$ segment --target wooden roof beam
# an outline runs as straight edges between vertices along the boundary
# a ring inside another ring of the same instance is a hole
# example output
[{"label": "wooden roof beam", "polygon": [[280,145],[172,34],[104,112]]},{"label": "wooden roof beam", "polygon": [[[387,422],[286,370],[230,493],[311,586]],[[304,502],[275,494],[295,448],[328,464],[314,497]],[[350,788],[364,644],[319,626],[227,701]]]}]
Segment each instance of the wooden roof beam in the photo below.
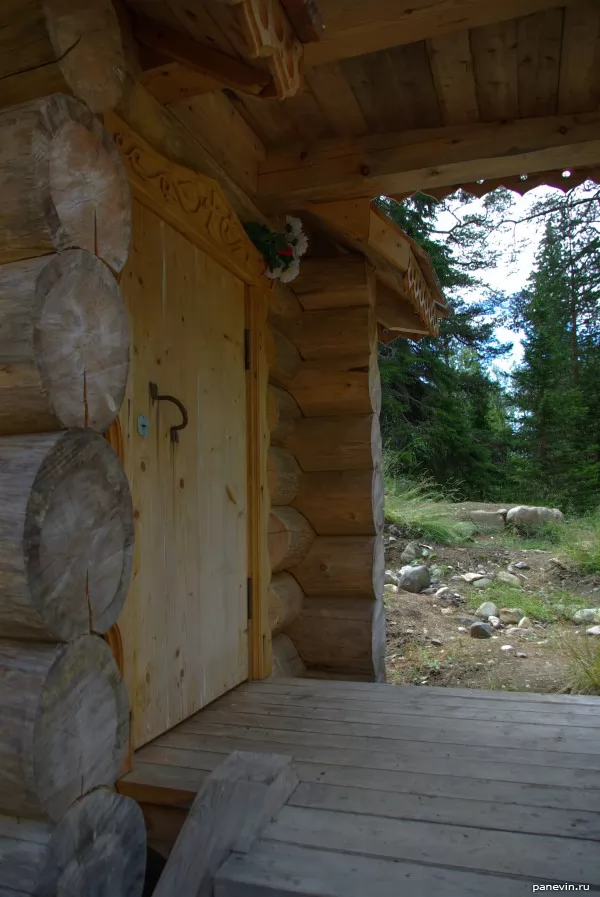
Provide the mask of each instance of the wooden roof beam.
[{"label": "wooden roof beam", "polygon": [[418,130],[348,139],[326,140],[307,147],[299,146],[293,150],[272,152],[259,168],[258,204],[270,209],[310,208],[310,204],[367,197],[404,195],[429,188],[565,168],[596,166],[600,164],[600,112],[568,116],[556,116]]},{"label": "wooden roof beam", "polygon": [[345,0],[328,0],[325,18],[325,29],[319,41],[305,45],[305,63],[307,67],[321,65],[397,46],[535,13],[551,7],[573,5],[577,0],[478,0],[393,0],[371,0],[367,3],[349,3]]},{"label": "wooden roof beam", "polygon": [[418,333],[424,335],[429,334],[429,330],[415,310],[407,297],[403,297],[378,280],[376,288],[376,320],[386,329],[392,331],[402,331],[397,335]]}]

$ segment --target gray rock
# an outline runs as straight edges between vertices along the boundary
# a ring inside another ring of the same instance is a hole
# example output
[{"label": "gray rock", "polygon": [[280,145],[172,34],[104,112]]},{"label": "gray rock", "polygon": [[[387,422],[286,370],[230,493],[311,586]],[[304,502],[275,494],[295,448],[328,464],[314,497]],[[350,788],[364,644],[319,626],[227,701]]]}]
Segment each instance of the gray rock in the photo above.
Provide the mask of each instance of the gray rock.
[{"label": "gray rock", "polygon": [[471,584],[482,578],[485,574],[481,573],[470,572],[462,574],[460,578],[464,581]]},{"label": "gray rock", "polygon": [[391,570],[386,570],[385,573],[384,585],[398,585],[399,577],[397,573]]},{"label": "gray rock", "polygon": [[439,598],[449,597],[450,595],[450,590],[448,586],[444,586],[442,587],[437,589],[435,593],[436,598],[441,599]]},{"label": "gray rock", "polygon": [[436,590],[435,586],[431,586],[421,590],[421,594],[428,595],[426,596],[431,596],[436,594]]},{"label": "gray rock", "polygon": [[500,628],[502,624],[500,620],[497,616],[493,615],[488,616],[488,621],[493,628],[496,629]]},{"label": "gray rock", "polygon": [[435,646],[442,647],[443,643],[442,639],[436,637],[432,637],[430,640],[431,644]]},{"label": "gray rock", "polygon": [[403,589],[410,592],[417,593],[429,587],[430,583],[430,576],[428,567],[423,565],[413,567],[407,566],[401,568],[397,585]]},{"label": "gray rock", "polygon": [[486,601],[479,606],[475,612],[476,616],[484,620],[488,620],[490,616],[498,617],[498,608],[494,603],[490,601]]},{"label": "gray rock", "polygon": [[501,650],[506,652],[515,650],[513,649],[515,648],[511,645],[506,644],[501,646]]},{"label": "gray rock", "polygon": [[547,524],[554,524],[561,523],[564,519],[562,512],[557,509],[551,509],[546,507],[530,506],[518,506],[509,510],[506,517],[507,524],[517,527],[537,526]]},{"label": "gray rock", "polygon": [[464,626],[468,628],[475,623],[480,621],[473,618],[475,617],[460,615],[456,615],[455,619],[459,623]]},{"label": "gray rock", "polygon": [[418,542],[412,541],[407,544],[400,557],[401,561],[407,565],[409,563],[417,558],[422,556],[421,549]]},{"label": "gray rock", "polygon": [[479,639],[487,639],[492,637],[492,628],[489,624],[482,622],[475,622],[470,627],[469,632],[471,637]]},{"label": "gray rock", "polygon": [[503,624],[513,624],[517,625],[519,622],[525,615],[522,609],[518,608],[501,608],[497,614]]},{"label": "gray rock", "polygon": [[590,636],[596,636],[596,637],[600,636],[600,625],[596,625],[591,627],[586,630],[586,634]]},{"label": "gray rock", "polygon": [[581,625],[591,625],[600,623],[600,608],[587,608],[585,609],[580,609],[575,612],[572,617],[572,621]]},{"label": "gray rock", "polygon": [[533,628],[533,624],[531,620],[527,617],[525,615],[518,623],[518,627],[522,629],[531,629]]},{"label": "gray rock", "polygon": [[482,590],[492,585],[493,583],[492,579],[487,577],[483,577],[472,583],[476,589]]},{"label": "gray rock", "polygon": [[457,629],[457,631],[461,633],[465,633],[468,631],[466,627],[461,625]]},{"label": "gray rock", "polygon": [[497,582],[498,581],[515,588],[522,588],[522,580],[516,575],[506,571],[499,571],[496,575]]},{"label": "gray rock", "polygon": [[397,541],[397,537],[393,536],[388,536],[388,537],[387,541],[389,545],[392,545],[396,543]]},{"label": "gray rock", "polygon": [[517,626],[509,626],[506,630],[505,634],[510,637],[515,636],[526,635],[528,631],[522,629]]},{"label": "gray rock", "polygon": [[400,535],[400,531],[399,528],[395,525],[391,524],[393,525],[389,525],[388,530],[389,533],[397,537],[401,536]]},{"label": "gray rock", "polygon": [[525,659],[529,656],[524,652],[516,652],[516,657],[518,658]]},{"label": "gray rock", "polygon": [[499,511],[479,510],[475,510],[470,513],[470,519],[478,531],[486,531],[490,530],[501,531],[505,528],[505,519],[503,514]]},{"label": "gray rock", "polygon": [[512,572],[511,567],[512,567],[518,570],[529,570],[530,566],[526,562],[522,561],[518,561],[508,566],[509,572]]}]

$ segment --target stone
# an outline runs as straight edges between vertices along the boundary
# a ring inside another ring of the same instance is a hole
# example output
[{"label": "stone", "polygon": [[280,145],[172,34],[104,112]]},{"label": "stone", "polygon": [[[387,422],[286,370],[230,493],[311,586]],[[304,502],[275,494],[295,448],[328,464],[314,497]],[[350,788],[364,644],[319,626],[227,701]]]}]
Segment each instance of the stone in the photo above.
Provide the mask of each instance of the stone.
[{"label": "stone", "polygon": [[521,608],[501,608],[497,615],[503,624],[512,624],[517,625],[525,615]]},{"label": "stone", "polygon": [[410,541],[404,549],[400,557],[401,560],[405,565],[416,559],[422,556],[421,549],[418,542],[414,541]]},{"label": "stone", "polygon": [[436,594],[436,590],[435,586],[431,586],[421,590],[421,593],[428,596],[432,596]]},{"label": "stone", "polygon": [[470,513],[470,519],[478,531],[487,531],[491,530],[498,531],[502,531],[505,526],[505,517],[500,511],[479,510],[475,510]]},{"label": "stone", "polygon": [[498,617],[498,608],[494,603],[490,601],[486,601],[479,606],[475,612],[475,616],[487,621],[490,616]]},{"label": "stone", "polygon": [[389,536],[387,540],[389,545],[395,544],[397,541],[397,537],[393,536]]},{"label": "stone", "polygon": [[443,643],[442,639],[436,637],[432,637],[430,640],[431,644],[435,646],[442,647]]},{"label": "stone", "polygon": [[398,586],[408,592],[417,593],[429,587],[430,583],[430,575],[428,567],[423,565],[413,567],[407,566],[401,568],[399,578],[397,582]]},{"label": "stone", "polygon": [[395,525],[391,524],[388,528],[388,532],[394,536],[398,537],[400,536],[400,532],[399,528]]},{"label": "stone", "polygon": [[467,572],[459,577],[464,581],[470,584],[475,582],[480,579],[481,579],[484,574],[472,572]]},{"label": "stone", "polygon": [[398,575],[391,570],[386,570],[385,572],[384,585],[399,585],[399,579]]},{"label": "stone", "polygon": [[493,582],[490,578],[486,577],[482,577],[473,583],[474,587],[480,590],[487,588],[493,584]]},{"label": "stone", "polygon": [[460,615],[457,615],[455,618],[458,623],[467,627],[467,628],[479,621],[472,617]]},{"label": "stone", "polygon": [[512,645],[506,644],[501,646],[501,650],[506,652],[509,651],[513,651],[514,649]]},{"label": "stone", "polygon": [[496,575],[496,580],[514,588],[522,588],[522,580],[517,576],[507,571],[499,571]]},{"label": "stone", "polygon": [[454,612],[452,607],[445,607],[441,609],[441,614],[444,615],[448,616],[453,615]]},{"label": "stone", "polygon": [[516,652],[516,657],[518,658],[525,659],[528,657],[527,653],[523,652]]},{"label": "stone", "polygon": [[527,631],[519,628],[518,626],[509,626],[506,630],[506,635],[510,637],[515,636],[526,635]]},{"label": "stone", "polygon": [[518,561],[508,565],[508,571],[512,573],[516,570],[518,571],[529,570],[530,566],[526,562],[522,561]]},{"label": "stone", "polygon": [[444,586],[436,590],[435,597],[438,598],[442,598],[450,595],[450,590],[448,586]]},{"label": "stone", "polygon": [[492,629],[490,625],[486,623],[482,622],[476,622],[471,625],[469,630],[470,636],[474,638],[481,639],[486,639],[491,638],[492,634]]},{"label": "stone", "polygon": [[530,506],[516,506],[508,511],[506,517],[506,523],[517,528],[563,523],[564,518],[562,512],[557,509],[551,509],[546,507]]},{"label": "stone", "polygon": [[596,637],[600,636],[600,625],[596,625],[591,627],[586,630],[586,634],[589,636],[596,636]]},{"label": "stone", "polygon": [[531,620],[527,617],[525,615],[518,623],[518,627],[522,629],[531,629],[533,628],[533,624]]},{"label": "stone", "polygon": [[461,633],[465,633],[468,631],[466,627],[464,626],[459,626],[457,629],[457,631]]},{"label": "stone", "polygon": [[591,625],[600,623],[600,608],[587,608],[577,610],[572,616],[572,621],[580,625]]},{"label": "stone", "polygon": [[496,629],[500,628],[502,624],[500,620],[497,616],[493,615],[488,616],[488,621],[493,628]]}]

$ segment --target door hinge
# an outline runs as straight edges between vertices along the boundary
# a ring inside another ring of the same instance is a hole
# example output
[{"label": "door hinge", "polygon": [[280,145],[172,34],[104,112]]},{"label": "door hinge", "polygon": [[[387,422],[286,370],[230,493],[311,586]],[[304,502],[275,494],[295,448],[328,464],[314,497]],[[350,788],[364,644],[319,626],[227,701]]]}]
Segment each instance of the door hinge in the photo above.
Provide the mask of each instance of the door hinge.
[{"label": "door hinge", "polygon": [[249,621],[253,619],[253,581],[251,577],[247,578],[247,617]]},{"label": "door hinge", "polygon": [[251,352],[250,333],[250,329],[244,329],[244,367],[246,371],[250,370],[251,362]]}]

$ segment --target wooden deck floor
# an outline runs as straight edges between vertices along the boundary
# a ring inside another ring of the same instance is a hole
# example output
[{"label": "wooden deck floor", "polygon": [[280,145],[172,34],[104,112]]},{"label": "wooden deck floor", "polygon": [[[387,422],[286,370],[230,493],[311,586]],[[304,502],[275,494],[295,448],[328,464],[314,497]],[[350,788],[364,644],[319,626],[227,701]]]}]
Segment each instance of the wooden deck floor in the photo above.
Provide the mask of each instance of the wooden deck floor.
[{"label": "wooden deck floor", "polygon": [[190,803],[206,775],[233,750],[268,751],[293,755],[300,785],[248,856],[233,856],[221,870],[216,897],[301,894],[346,897],[514,897],[532,893],[533,884],[586,884],[592,892],[600,893],[600,698],[405,687],[300,679],[246,683],[136,753],[134,770],[121,781],[119,789],[143,803],[152,840],[166,847],[174,841]]}]

